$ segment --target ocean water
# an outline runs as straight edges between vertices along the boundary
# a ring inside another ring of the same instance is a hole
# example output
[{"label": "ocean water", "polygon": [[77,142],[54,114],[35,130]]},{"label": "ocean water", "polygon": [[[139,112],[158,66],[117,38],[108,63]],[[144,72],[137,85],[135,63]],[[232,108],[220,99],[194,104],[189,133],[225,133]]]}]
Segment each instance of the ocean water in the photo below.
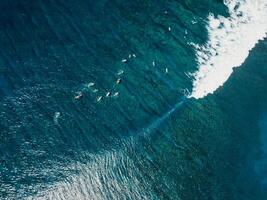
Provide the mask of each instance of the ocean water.
[{"label": "ocean water", "polygon": [[148,199],[207,200],[267,200],[267,86],[267,0],[127,0],[97,0],[71,0],[37,1],[0,0],[0,192],[0,199],[35,199],[98,200],[123,199],[144,200]]}]

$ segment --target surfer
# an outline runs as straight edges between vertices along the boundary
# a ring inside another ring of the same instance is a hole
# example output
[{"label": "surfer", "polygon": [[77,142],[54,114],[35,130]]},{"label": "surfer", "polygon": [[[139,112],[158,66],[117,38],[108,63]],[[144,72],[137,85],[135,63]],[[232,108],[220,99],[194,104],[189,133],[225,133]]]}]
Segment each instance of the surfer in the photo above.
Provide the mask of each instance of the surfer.
[{"label": "surfer", "polygon": [[100,102],[102,100],[102,96],[98,96],[100,97],[97,97],[97,102]]},{"label": "surfer", "polygon": [[123,70],[119,70],[117,74],[119,76],[124,74],[124,71]]},{"label": "surfer", "polygon": [[120,92],[116,92],[111,96],[114,97],[118,97],[119,93]]},{"label": "surfer", "polygon": [[111,92],[107,92],[106,95],[106,97],[109,97],[111,94]]},{"label": "surfer", "polygon": [[116,84],[120,84],[122,81],[122,79],[120,77],[118,80],[117,78]]},{"label": "surfer", "polygon": [[81,92],[79,92],[74,98],[77,100],[83,97],[83,93]]},{"label": "surfer", "polygon": [[168,74],[169,72],[168,68],[165,68],[165,73]]},{"label": "surfer", "polygon": [[95,83],[91,82],[90,83],[89,82],[87,86],[89,87],[91,87],[95,86]]}]

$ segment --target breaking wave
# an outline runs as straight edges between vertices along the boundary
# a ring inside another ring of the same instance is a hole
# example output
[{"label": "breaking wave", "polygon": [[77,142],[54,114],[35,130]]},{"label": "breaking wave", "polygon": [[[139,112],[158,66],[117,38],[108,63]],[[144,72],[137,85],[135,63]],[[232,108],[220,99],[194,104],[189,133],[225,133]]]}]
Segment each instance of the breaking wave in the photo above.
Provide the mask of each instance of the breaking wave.
[{"label": "breaking wave", "polygon": [[266,37],[267,29],[267,1],[263,0],[225,0],[224,2],[229,10],[229,17],[220,16],[216,17],[212,14],[209,15],[208,20],[208,32],[209,40],[204,46],[195,45],[198,65],[198,71],[194,73],[193,89],[190,96],[197,99],[202,98],[209,94],[211,94],[224,84],[230,76],[233,71],[233,68],[240,66],[248,56],[250,51],[258,41],[263,39]]}]

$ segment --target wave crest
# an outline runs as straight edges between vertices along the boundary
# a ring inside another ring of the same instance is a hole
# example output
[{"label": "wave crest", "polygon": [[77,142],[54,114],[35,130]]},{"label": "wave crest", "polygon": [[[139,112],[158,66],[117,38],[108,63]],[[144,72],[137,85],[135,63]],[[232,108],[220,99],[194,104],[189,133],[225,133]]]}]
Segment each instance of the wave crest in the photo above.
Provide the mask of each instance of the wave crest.
[{"label": "wave crest", "polygon": [[266,37],[267,29],[267,2],[264,0],[225,0],[224,3],[228,7],[230,16],[226,17],[220,16],[216,17],[212,14],[209,15],[208,20],[208,30],[209,40],[205,45],[201,46],[195,45],[198,65],[198,71],[194,73],[193,89],[190,96],[197,99],[202,98],[209,94],[211,94],[224,84],[233,72],[233,68],[240,66],[248,56],[250,51],[258,41],[263,39]]}]

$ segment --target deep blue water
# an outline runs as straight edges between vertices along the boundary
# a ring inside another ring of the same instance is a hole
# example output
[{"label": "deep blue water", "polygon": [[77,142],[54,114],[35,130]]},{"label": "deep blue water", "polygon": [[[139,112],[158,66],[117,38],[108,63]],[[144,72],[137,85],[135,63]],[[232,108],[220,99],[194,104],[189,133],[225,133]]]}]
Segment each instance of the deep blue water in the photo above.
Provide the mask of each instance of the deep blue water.
[{"label": "deep blue water", "polygon": [[[190,0],[142,0],[112,0],[108,1],[76,0],[34,1],[0,0],[0,163],[0,199],[119,199],[236,200],[258,200],[267,199],[266,117],[267,113],[267,40],[260,41],[240,68],[235,69],[228,81],[213,94],[201,99],[186,98],[185,94],[191,91],[193,78],[185,74],[197,70],[195,50],[191,43],[203,44],[209,39],[206,27],[208,14],[228,16],[229,14],[223,1],[215,0],[194,1]],[[115,84],[120,77],[121,83]]]}]

